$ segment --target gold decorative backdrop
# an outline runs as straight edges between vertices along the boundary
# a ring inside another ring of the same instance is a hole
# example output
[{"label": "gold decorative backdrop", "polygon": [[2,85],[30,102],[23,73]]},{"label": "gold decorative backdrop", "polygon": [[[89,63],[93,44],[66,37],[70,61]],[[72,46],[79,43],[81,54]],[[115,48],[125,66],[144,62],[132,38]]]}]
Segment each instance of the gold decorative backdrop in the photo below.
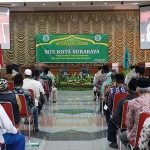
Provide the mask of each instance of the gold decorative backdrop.
[{"label": "gold decorative backdrop", "polygon": [[[118,62],[121,66],[123,62],[123,55],[125,48],[126,42],[128,45],[130,56],[130,64],[136,64],[139,62],[150,61],[150,50],[143,51],[139,49],[139,16],[138,11],[117,11],[83,12],[29,12],[11,12],[10,17],[10,22],[11,44],[11,49],[7,51],[4,51],[4,61],[7,63],[11,63],[20,64],[23,66],[32,66],[35,62],[35,35],[38,34],[80,34],[107,33],[109,36],[109,62]],[[73,65],[82,65],[80,64],[70,64]],[[88,65],[93,65],[92,63]]]}]

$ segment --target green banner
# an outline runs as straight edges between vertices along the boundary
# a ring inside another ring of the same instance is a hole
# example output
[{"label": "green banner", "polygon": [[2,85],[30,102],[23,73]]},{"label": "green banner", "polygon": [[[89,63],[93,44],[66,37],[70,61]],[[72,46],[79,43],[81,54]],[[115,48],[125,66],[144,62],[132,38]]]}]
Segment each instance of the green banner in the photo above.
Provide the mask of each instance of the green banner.
[{"label": "green banner", "polygon": [[51,34],[47,35],[41,34],[37,34],[36,37],[36,62],[51,63],[99,63],[108,62],[108,35],[106,34],[79,34],[75,35],[57,34]]}]

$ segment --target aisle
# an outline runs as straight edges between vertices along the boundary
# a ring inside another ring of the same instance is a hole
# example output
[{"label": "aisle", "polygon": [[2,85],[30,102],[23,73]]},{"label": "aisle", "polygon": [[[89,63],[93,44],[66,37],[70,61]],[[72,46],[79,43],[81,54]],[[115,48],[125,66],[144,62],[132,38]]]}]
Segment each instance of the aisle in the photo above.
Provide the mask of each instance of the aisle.
[{"label": "aisle", "polygon": [[[102,120],[101,115],[98,114],[98,102],[96,102],[92,101],[92,92],[90,91],[59,91],[58,96],[58,100],[56,104],[51,103],[51,105],[47,107],[48,109],[47,114],[43,112],[43,115],[40,115],[40,132],[33,136],[33,133],[32,135],[31,142],[40,142],[40,146],[38,147],[27,147],[26,150],[31,150],[29,149],[36,150],[112,150],[108,146],[109,143],[106,140],[106,125],[104,120],[104,127],[102,127]],[[27,129],[24,133],[28,135]]]}]

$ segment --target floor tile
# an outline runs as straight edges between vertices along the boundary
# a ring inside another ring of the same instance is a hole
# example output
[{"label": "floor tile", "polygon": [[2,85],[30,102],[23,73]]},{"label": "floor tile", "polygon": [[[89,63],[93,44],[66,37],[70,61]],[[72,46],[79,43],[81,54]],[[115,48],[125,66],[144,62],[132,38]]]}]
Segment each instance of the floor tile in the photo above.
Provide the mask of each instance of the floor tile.
[{"label": "floor tile", "polygon": [[[58,91],[58,100],[56,104],[50,103],[50,105],[45,105],[41,115],[39,117],[39,125],[40,131],[34,135],[31,130],[31,142],[40,142],[40,147],[26,147],[26,150],[113,150],[109,147],[109,143],[106,138],[107,132],[107,127],[105,122],[105,118],[98,114],[99,106],[99,102],[93,102],[92,90],[90,91]],[[26,141],[28,141],[28,125],[25,125],[25,129],[20,132],[26,135]],[[123,146],[122,150],[126,150]],[[45,107],[47,110],[45,113]]]}]

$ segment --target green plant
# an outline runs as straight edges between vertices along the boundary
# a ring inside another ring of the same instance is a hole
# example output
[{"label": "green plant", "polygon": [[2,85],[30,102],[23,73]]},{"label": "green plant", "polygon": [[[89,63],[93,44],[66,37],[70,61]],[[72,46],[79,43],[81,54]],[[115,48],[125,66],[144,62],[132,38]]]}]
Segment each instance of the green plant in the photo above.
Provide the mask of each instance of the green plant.
[{"label": "green plant", "polygon": [[121,73],[124,75],[125,78],[126,76],[129,72],[131,70],[127,69],[129,70],[124,69]]}]

